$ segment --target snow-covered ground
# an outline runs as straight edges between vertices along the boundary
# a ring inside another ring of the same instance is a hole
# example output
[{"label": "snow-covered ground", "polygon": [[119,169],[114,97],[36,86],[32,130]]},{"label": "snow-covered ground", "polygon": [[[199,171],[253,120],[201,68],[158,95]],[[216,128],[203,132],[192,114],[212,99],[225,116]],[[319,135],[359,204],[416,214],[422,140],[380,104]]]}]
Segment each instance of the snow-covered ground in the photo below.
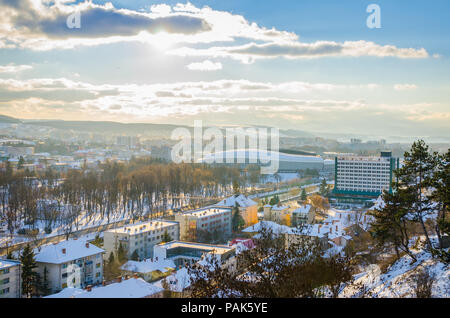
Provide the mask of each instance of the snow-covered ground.
[{"label": "snow-covered ground", "polygon": [[366,291],[366,297],[387,298],[407,298],[416,297],[414,287],[415,286],[414,277],[421,269],[425,269],[436,278],[432,288],[432,297],[443,298],[450,298],[450,267],[442,262],[435,258],[432,258],[431,254],[423,250],[416,250],[412,249],[417,259],[416,263],[407,255],[404,256],[389,267],[386,273],[381,273],[380,267],[376,264],[372,264],[367,267],[364,272],[356,275],[355,282],[344,288],[339,297],[361,297],[361,285]]}]

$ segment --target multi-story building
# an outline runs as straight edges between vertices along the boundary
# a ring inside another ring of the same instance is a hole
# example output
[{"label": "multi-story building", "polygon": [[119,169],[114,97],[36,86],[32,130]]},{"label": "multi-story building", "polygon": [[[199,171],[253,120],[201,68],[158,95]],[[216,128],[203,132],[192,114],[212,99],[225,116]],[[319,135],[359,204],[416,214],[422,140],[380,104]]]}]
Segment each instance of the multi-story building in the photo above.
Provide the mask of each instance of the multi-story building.
[{"label": "multi-story building", "polygon": [[169,260],[173,261],[177,268],[203,260],[206,256],[211,257],[216,257],[219,262],[222,266],[227,266],[232,265],[230,261],[235,255],[235,247],[232,247],[224,245],[215,245],[191,242],[176,241],[166,243],[157,245],[154,248],[154,256],[159,260]]},{"label": "multi-story building", "polygon": [[216,204],[216,206],[223,207],[231,207],[229,208],[238,207],[239,213],[243,219],[245,223],[245,227],[247,227],[257,223],[258,222],[257,211],[257,203],[244,195],[240,194],[241,195],[234,195],[230,197],[223,200]]},{"label": "multi-story building", "polygon": [[66,287],[83,288],[87,286],[102,283],[103,279],[103,261],[102,256],[104,250],[83,240],[72,239],[72,240],[63,241],[56,244],[51,244],[38,248],[36,255],[37,271],[43,279],[45,271],[49,287],[52,292],[58,292]]},{"label": "multi-story building", "polygon": [[267,221],[272,221],[281,224],[290,226],[291,224],[291,216],[290,207],[288,206],[283,206],[280,204],[272,206],[268,204],[264,206],[264,220]]},{"label": "multi-story building", "polygon": [[391,157],[391,152],[382,152],[379,157],[351,156],[339,156],[335,158],[335,184],[333,194],[341,199],[355,200],[362,199],[370,199],[378,197],[384,190],[392,191],[391,184],[393,177],[393,170],[398,167],[399,163],[398,158]]},{"label": "multi-story building", "polygon": [[11,260],[0,259],[0,298],[21,298],[21,264],[19,261]]},{"label": "multi-story building", "polygon": [[190,241],[194,241],[209,234],[215,236],[219,236],[223,239],[227,239],[232,234],[232,209],[228,207],[216,207],[214,206],[178,214],[175,216],[175,220],[180,224],[180,236],[182,240]]},{"label": "multi-story building", "polygon": [[314,209],[311,205],[307,204],[304,205],[292,211],[291,224],[291,226],[298,226],[302,224],[310,224],[314,222],[315,212],[314,214]]},{"label": "multi-story building", "polygon": [[105,257],[109,257],[111,253],[117,254],[116,253],[121,244],[129,259],[135,250],[136,251],[140,259],[150,258],[153,257],[153,246],[162,242],[164,238],[165,232],[169,235],[171,240],[175,240],[179,239],[179,224],[175,222],[156,220],[129,225],[120,228],[109,230],[104,232],[104,239]]}]

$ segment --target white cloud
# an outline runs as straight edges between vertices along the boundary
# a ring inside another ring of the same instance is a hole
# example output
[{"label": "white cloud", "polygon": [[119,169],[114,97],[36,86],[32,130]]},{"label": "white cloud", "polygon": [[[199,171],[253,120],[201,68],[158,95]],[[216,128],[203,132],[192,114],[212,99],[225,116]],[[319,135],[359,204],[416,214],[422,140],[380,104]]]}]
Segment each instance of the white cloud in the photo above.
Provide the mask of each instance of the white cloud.
[{"label": "white cloud", "polygon": [[[243,16],[223,11],[214,10],[206,6],[199,9],[191,4],[178,4],[172,7],[166,4],[153,5],[148,12],[144,12],[125,9],[117,9],[110,2],[102,5],[86,1],[75,4],[64,1],[53,2],[41,0],[19,0],[5,2],[0,5],[0,49],[17,47],[35,50],[70,49],[80,46],[89,46],[120,42],[135,41],[151,45],[160,42],[162,34],[165,43],[190,45],[170,51],[168,53],[181,56],[200,56],[210,58],[229,57],[245,63],[250,63],[257,59],[265,59],[281,57],[289,59],[341,56],[357,57],[364,56],[410,58],[426,58],[430,56],[424,48],[401,48],[391,45],[381,45],[367,41],[346,41],[342,42],[326,41],[318,41],[310,43],[300,42],[298,34],[273,28],[269,29],[249,21]],[[76,9],[81,12],[81,29],[68,29],[65,25],[66,18]],[[240,45],[211,46],[212,43],[235,43],[239,40]],[[194,46],[198,44],[205,44],[202,49]]]},{"label": "white cloud", "polygon": [[395,84],[394,86],[394,90],[399,91],[410,90],[414,90],[418,88],[418,86],[414,84]]},{"label": "white cloud", "polygon": [[5,66],[0,65],[0,73],[15,73],[20,72],[26,70],[32,69],[32,66],[30,65],[21,65],[10,64],[6,65],[3,65]]},{"label": "white cloud", "polygon": [[212,71],[221,70],[222,68],[222,64],[219,62],[213,62],[209,60],[205,60],[205,61],[197,63],[192,63],[188,65],[187,64],[187,68],[190,70],[197,71]]}]

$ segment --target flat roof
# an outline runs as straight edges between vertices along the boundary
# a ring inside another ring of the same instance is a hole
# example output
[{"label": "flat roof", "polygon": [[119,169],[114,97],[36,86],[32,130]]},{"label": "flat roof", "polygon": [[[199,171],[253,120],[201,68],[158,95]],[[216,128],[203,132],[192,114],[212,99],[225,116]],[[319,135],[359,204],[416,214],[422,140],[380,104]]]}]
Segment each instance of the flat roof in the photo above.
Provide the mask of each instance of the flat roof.
[{"label": "flat roof", "polygon": [[204,208],[202,209],[185,212],[184,211],[183,215],[190,215],[201,218],[201,217],[205,217],[223,213],[226,212],[230,212],[231,210],[231,208],[227,207],[207,207],[209,208]]},{"label": "flat roof", "polygon": [[126,234],[133,234],[142,233],[167,227],[174,225],[175,225],[179,222],[172,221],[154,220],[153,221],[141,222],[142,223],[133,224],[114,229],[111,229],[105,232],[117,233]]},{"label": "flat roof", "polygon": [[190,248],[195,249],[202,250],[206,252],[213,252],[216,254],[223,254],[232,250],[236,248],[223,245],[213,245],[201,243],[192,242],[178,241],[172,241],[167,243],[159,244],[157,246],[162,248],[169,249],[180,247]]}]

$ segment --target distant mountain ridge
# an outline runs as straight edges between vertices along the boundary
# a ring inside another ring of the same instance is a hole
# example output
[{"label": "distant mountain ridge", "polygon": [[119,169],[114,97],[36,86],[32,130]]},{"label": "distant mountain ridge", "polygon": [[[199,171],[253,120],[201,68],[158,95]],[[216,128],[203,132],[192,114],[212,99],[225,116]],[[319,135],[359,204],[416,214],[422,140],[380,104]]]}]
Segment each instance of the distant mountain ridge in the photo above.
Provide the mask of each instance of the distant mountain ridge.
[{"label": "distant mountain ridge", "polygon": [[[192,132],[194,127],[169,124],[139,123],[124,123],[109,121],[76,121],[54,120],[36,119],[38,120],[22,120],[7,116],[0,115],[0,122],[7,123],[21,123],[29,125],[41,126],[64,130],[72,130],[81,132],[100,133],[136,135],[140,134],[155,135],[169,137],[174,129],[179,128],[185,128]],[[303,131],[288,129],[290,130],[280,130],[280,134],[289,137],[312,137],[313,135]],[[203,129],[207,129],[206,125]],[[219,128],[224,130],[224,127]]]},{"label": "distant mountain ridge", "polygon": [[22,123],[22,121],[18,119],[8,116],[4,115],[0,115],[0,123]]}]

